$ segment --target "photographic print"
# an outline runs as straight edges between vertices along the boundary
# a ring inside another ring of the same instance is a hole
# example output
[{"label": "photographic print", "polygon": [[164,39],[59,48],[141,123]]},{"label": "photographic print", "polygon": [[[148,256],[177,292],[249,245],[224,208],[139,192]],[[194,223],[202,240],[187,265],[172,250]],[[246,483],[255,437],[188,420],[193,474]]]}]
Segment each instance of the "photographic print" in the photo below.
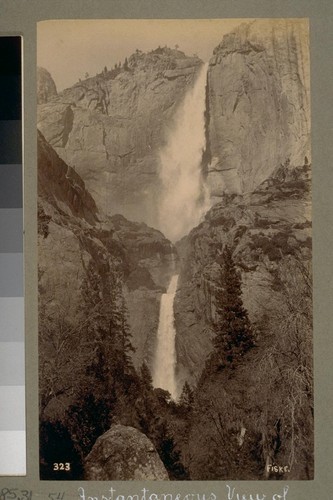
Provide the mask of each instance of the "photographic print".
[{"label": "photographic print", "polygon": [[312,277],[310,100],[309,28],[307,19],[107,20],[56,20],[37,23],[38,229],[40,479],[46,480],[313,480],[313,410]]}]

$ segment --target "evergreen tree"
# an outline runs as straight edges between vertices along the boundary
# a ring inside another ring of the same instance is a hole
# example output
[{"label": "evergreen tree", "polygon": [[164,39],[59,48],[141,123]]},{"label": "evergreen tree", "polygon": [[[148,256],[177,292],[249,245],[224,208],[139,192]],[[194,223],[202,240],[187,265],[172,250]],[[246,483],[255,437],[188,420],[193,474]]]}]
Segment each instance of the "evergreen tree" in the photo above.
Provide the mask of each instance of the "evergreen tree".
[{"label": "evergreen tree", "polygon": [[220,269],[220,281],[215,298],[217,321],[214,326],[215,334],[213,341],[215,350],[214,357],[218,368],[222,368],[229,365],[233,366],[247,351],[253,347],[254,341],[253,333],[247,311],[243,306],[241,286],[241,278],[233,260],[231,251],[226,245],[222,254],[222,263]]},{"label": "evergreen tree", "polygon": [[82,456],[87,454],[99,435],[106,431],[116,419],[123,423],[133,425],[132,407],[137,393],[131,386],[139,386],[130,355],[134,349],[130,340],[130,333],[126,316],[127,312],[124,298],[122,292],[122,284],[117,272],[110,263],[105,263],[102,268],[97,268],[95,263],[91,261],[86,270],[86,275],[81,287],[84,343],[90,352],[90,362],[86,365],[85,376],[81,381],[81,390],[74,403],[69,407],[67,412],[68,426],[74,442]]},{"label": "evergreen tree", "polygon": [[139,374],[140,378],[140,390],[135,404],[137,413],[140,430],[146,434],[151,439],[155,442],[156,441],[157,429],[160,417],[160,414],[157,399],[154,393],[153,383],[151,374],[147,365],[144,361],[140,368]]},{"label": "evergreen tree", "polygon": [[141,384],[142,387],[145,392],[152,392],[153,390],[153,381],[151,373],[146,363],[144,362],[143,362],[140,368],[140,372]]},{"label": "evergreen tree", "polygon": [[126,56],[124,63],[124,66],[123,66],[126,71],[129,69],[128,64],[128,60]]},{"label": "evergreen tree", "polygon": [[122,293],[122,286],[120,282],[118,284],[119,289],[120,303],[120,326],[118,335],[119,337],[122,356],[123,367],[125,372],[130,372],[133,370],[133,366],[131,354],[135,352],[135,349],[132,344],[131,339],[132,335],[129,327],[128,320],[128,312],[125,299]]},{"label": "evergreen tree", "polygon": [[124,298],[122,292],[122,283],[115,269],[109,263],[101,269],[97,269],[93,262],[90,262],[87,269],[86,276],[82,286],[83,313],[86,317],[85,335],[86,343],[90,346],[91,354],[91,362],[86,371],[89,378],[94,380],[94,394],[100,393],[103,398],[106,394],[110,398],[115,390],[115,383],[125,384],[124,376],[134,371],[131,358],[131,353],[134,349],[131,343],[131,336],[127,321],[127,312]]},{"label": "evergreen tree", "polygon": [[180,397],[179,402],[180,406],[186,408],[184,409],[189,410],[193,408],[194,400],[194,393],[187,381],[184,384]]},{"label": "evergreen tree", "polygon": [[158,439],[155,443],[156,448],[159,455],[168,472],[170,480],[185,480],[189,479],[188,471],[184,466],[181,460],[181,453],[177,448],[175,444],[174,438],[171,433],[169,427],[167,420],[163,420],[159,427],[159,432]]}]

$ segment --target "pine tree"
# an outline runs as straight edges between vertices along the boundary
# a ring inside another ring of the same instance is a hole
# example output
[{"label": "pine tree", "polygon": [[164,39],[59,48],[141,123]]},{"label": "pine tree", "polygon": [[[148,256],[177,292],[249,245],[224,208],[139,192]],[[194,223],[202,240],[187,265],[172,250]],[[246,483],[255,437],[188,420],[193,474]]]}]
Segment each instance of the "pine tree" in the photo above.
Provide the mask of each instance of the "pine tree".
[{"label": "pine tree", "polygon": [[127,310],[124,298],[122,294],[121,284],[119,281],[115,286],[113,297],[111,298],[112,304],[110,309],[114,308],[111,312],[109,327],[109,334],[112,346],[109,358],[110,369],[113,376],[118,378],[130,373],[133,369],[131,354],[135,350],[131,342],[131,334],[127,320]]},{"label": "pine tree", "polygon": [[131,372],[133,368],[131,354],[134,350],[131,341],[131,335],[127,321],[127,313],[125,301],[122,291],[122,285],[116,271],[109,265],[99,272],[91,262],[87,270],[87,274],[82,287],[83,304],[84,312],[87,316],[86,337],[94,353],[94,359],[89,368],[90,374],[105,385],[105,390],[111,389],[114,379],[121,377],[126,373]]},{"label": "pine tree", "polygon": [[230,249],[226,245],[221,256],[223,260],[220,269],[220,281],[215,298],[217,321],[214,326],[215,336],[213,340],[215,359],[219,368],[230,365],[234,367],[235,363],[250,349],[254,346],[254,339],[250,321],[246,310],[243,306],[241,286],[241,277],[235,266]]},{"label": "pine tree", "polygon": [[144,362],[143,362],[140,368],[140,373],[141,385],[145,392],[152,392],[153,390],[153,381],[151,373],[146,363]]},{"label": "pine tree", "polygon": [[181,460],[181,452],[177,449],[174,438],[168,424],[167,420],[162,420],[159,426],[159,433],[157,441],[155,444],[156,448],[161,459],[168,472],[170,480],[185,480],[189,479],[188,471],[184,466]]},{"label": "pine tree", "polygon": [[111,262],[106,263],[99,269],[92,260],[87,267],[86,274],[81,287],[84,344],[90,353],[89,361],[86,365],[85,376],[80,382],[81,389],[74,402],[67,411],[68,425],[75,444],[83,455],[87,454],[98,436],[107,430],[113,421],[118,417],[120,422],[133,425],[132,411],[134,398],[133,393],[137,394],[137,390],[132,389],[136,382],[136,377],[130,354],[134,349],[131,343],[129,329],[126,316],[127,312],[122,290],[122,282]]},{"label": "pine tree", "polygon": [[144,361],[140,368],[139,374],[140,378],[140,390],[135,404],[140,428],[148,437],[154,441],[156,441],[158,432],[158,427],[160,416],[157,400],[154,393],[153,383],[151,374],[147,365]]},{"label": "pine tree", "polygon": [[179,402],[180,406],[184,407],[185,409],[189,410],[193,408],[194,400],[194,393],[187,381],[185,381],[180,397]]}]

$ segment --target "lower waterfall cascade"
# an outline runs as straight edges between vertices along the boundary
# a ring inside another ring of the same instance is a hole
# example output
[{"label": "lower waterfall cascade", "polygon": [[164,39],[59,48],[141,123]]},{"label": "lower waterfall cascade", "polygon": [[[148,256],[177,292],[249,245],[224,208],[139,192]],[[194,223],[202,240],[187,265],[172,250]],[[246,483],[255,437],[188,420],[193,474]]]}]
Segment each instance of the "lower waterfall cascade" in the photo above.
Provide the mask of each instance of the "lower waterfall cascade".
[{"label": "lower waterfall cascade", "polygon": [[178,279],[178,275],[173,275],[166,293],[162,294],[161,298],[160,307],[159,324],[157,334],[157,345],[153,373],[153,383],[154,387],[159,387],[170,392],[171,396],[175,399],[177,398],[177,388],[175,371],[176,367],[176,355],[175,342],[176,332],[174,324],[174,315],[173,304],[177,289]]}]

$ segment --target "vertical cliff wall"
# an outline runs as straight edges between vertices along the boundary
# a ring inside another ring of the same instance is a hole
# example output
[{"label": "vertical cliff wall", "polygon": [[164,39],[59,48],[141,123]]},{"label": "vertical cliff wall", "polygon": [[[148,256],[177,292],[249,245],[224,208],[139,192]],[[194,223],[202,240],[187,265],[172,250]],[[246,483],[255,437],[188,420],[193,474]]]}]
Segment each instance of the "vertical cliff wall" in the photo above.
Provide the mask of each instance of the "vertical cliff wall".
[{"label": "vertical cliff wall", "polygon": [[[294,224],[309,226],[309,216],[304,211],[306,202],[302,176],[295,174],[297,167],[307,170],[311,161],[310,146],[309,60],[307,23],[303,20],[259,20],[243,24],[222,39],[215,49],[209,64],[206,97],[202,91],[197,105],[206,108],[202,121],[206,126],[205,135],[201,126],[197,164],[200,169],[201,141],[206,142],[203,154],[204,172],[212,203],[225,202],[225,192],[245,197],[209,211],[204,222],[192,231],[178,246],[181,255],[180,288],[176,302],[177,346],[179,380],[185,380],[189,376],[195,380],[211,347],[211,327],[213,308],[214,263],[223,243],[237,243],[239,237],[247,249],[248,261],[238,260],[237,264],[243,269],[245,302],[253,318],[257,313],[249,291],[258,290],[252,296],[261,297],[262,288],[252,284],[266,280],[266,270],[261,266],[257,269],[255,244],[262,244],[266,251],[270,241],[288,244],[302,245],[293,234]],[[76,217],[90,216],[74,189],[82,177],[85,188],[95,199],[98,213],[112,215],[108,222],[112,231],[112,246],[120,244],[126,270],[126,295],[131,324],[137,344],[136,361],[146,360],[150,363],[154,354],[160,296],[167,284],[176,258],[173,248],[161,233],[146,226],[126,220],[143,221],[154,227],[163,227],[158,218],[158,208],[161,204],[161,152],[165,151],[185,99],[195,87],[202,64],[199,58],[186,56],[178,50],[159,48],[147,54],[137,51],[122,66],[79,82],[40,106],[38,110],[38,126],[59,157],[64,160],[75,186],[67,185],[62,174],[63,187],[71,198],[70,211]],[[167,181],[173,194],[179,185],[178,151],[188,160],[190,153],[183,143],[194,138],[192,123],[189,119],[188,134],[177,141],[165,161],[175,169]],[[177,196],[180,220],[192,205],[185,197]],[[68,213],[68,204],[58,186],[52,186],[61,199],[61,210]],[[297,183],[279,199],[279,191],[286,189],[284,179]],[[174,199],[170,197],[163,213],[167,215],[175,206]],[[191,174],[185,178],[184,191],[189,192]],[[269,277],[264,299],[272,293]],[[42,182],[45,193],[50,195],[46,182]],[[44,246],[53,239],[49,237],[42,240]],[[54,218],[48,205],[45,214]],[[270,229],[263,240],[262,229]],[[262,184],[268,178],[272,184]],[[288,195],[293,200],[287,205]]]},{"label": "vertical cliff wall", "polygon": [[294,166],[303,165],[305,156],[310,160],[310,137],[309,65],[308,28],[306,20],[258,20],[240,25],[238,29],[225,36],[216,48],[210,61],[208,75],[208,103],[207,118],[208,134],[211,157],[208,169],[208,183],[214,200],[217,202],[223,191],[242,193],[251,191],[270,175],[274,169],[287,162]]},{"label": "vertical cliff wall", "polygon": [[181,51],[161,47],[147,54],[137,50],[123,66],[87,79],[62,92],[50,102],[40,105],[38,109],[38,127],[46,139],[64,161],[80,174],[97,203],[98,209],[110,215],[120,213],[132,220],[143,221],[152,226],[158,227],[159,171],[159,149],[166,144],[168,129],[174,127],[173,118],[176,110],[196,78],[203,62],[197,57],[188,57]]},{"label": "vertical cliff wall", "polygon": [[216,287],[221,285],[218,272],[219,267],[218,263],[224,244],[232,248],[234,260],[242,278],[242,288],[244,305],[247,310],[254,325],[265,324],[265,314],[269,315],[278,310],[283,296],[283,285],[278,277],[286,262],[303,263],[309,263],[311,256],[311,216],[310,165],[303,165],[291,171],[282,169],[260,185],[254,192],[242,195],[227,195],[206,214],[205,220],[178,243],[177,248],[180,258],[180,269],[179,286],[175,300],[175,321],[177,333],[176,341],[178,382],[181,387],[185,380],[196,382],[204,366],[206,357],[212,349],[213,327],[215,318],[215,299]]},{"label": "vertical cliff wall", "polygon": [[110,266],[115,267],[123,278],[124,291],[133,344],[136,350],[133,356],[134,365],[140,366],[143,361],[152,367],[159,316],[159,306],[161,294],[165,291],[174,268],[176,256],[174,247],[160,232],[142,223],[131,222],[119,214],[112,217],[101,216],[93,199],[79,175],[65,163],[39,133],[38,139],[38,247],[39,281],[40,300],[39,305],[40,324],[44,324],[64,317],[73,326],[73,330],[78,329],[82,323],[83,283],[87,276],[89,263],[93,263],[103,281]]},{"label": "vertical cliff wall", "polygon": [[311,257],[310,162],[310,108],[308,28],[306,20],[258,20],[242,24],[231,33],[225,35],[215,50],[209,63],[206,102],[206,136],[207,146],[204,161],[212,208],[206,215],[205,220],[177,244],[180,257],[179,289],[175,301],[175,316],[177,332],[177,359],[178,379],[180,386],[186,379],[196,381],[212,346],[217,261],[223,245],[228,244],[233,250],[236,263],[242,275],[244,303],[253,322],[261,322],[266,307],[279,308],[279,284],[276,278],[286,258],[296,258],[308,261]]}]

